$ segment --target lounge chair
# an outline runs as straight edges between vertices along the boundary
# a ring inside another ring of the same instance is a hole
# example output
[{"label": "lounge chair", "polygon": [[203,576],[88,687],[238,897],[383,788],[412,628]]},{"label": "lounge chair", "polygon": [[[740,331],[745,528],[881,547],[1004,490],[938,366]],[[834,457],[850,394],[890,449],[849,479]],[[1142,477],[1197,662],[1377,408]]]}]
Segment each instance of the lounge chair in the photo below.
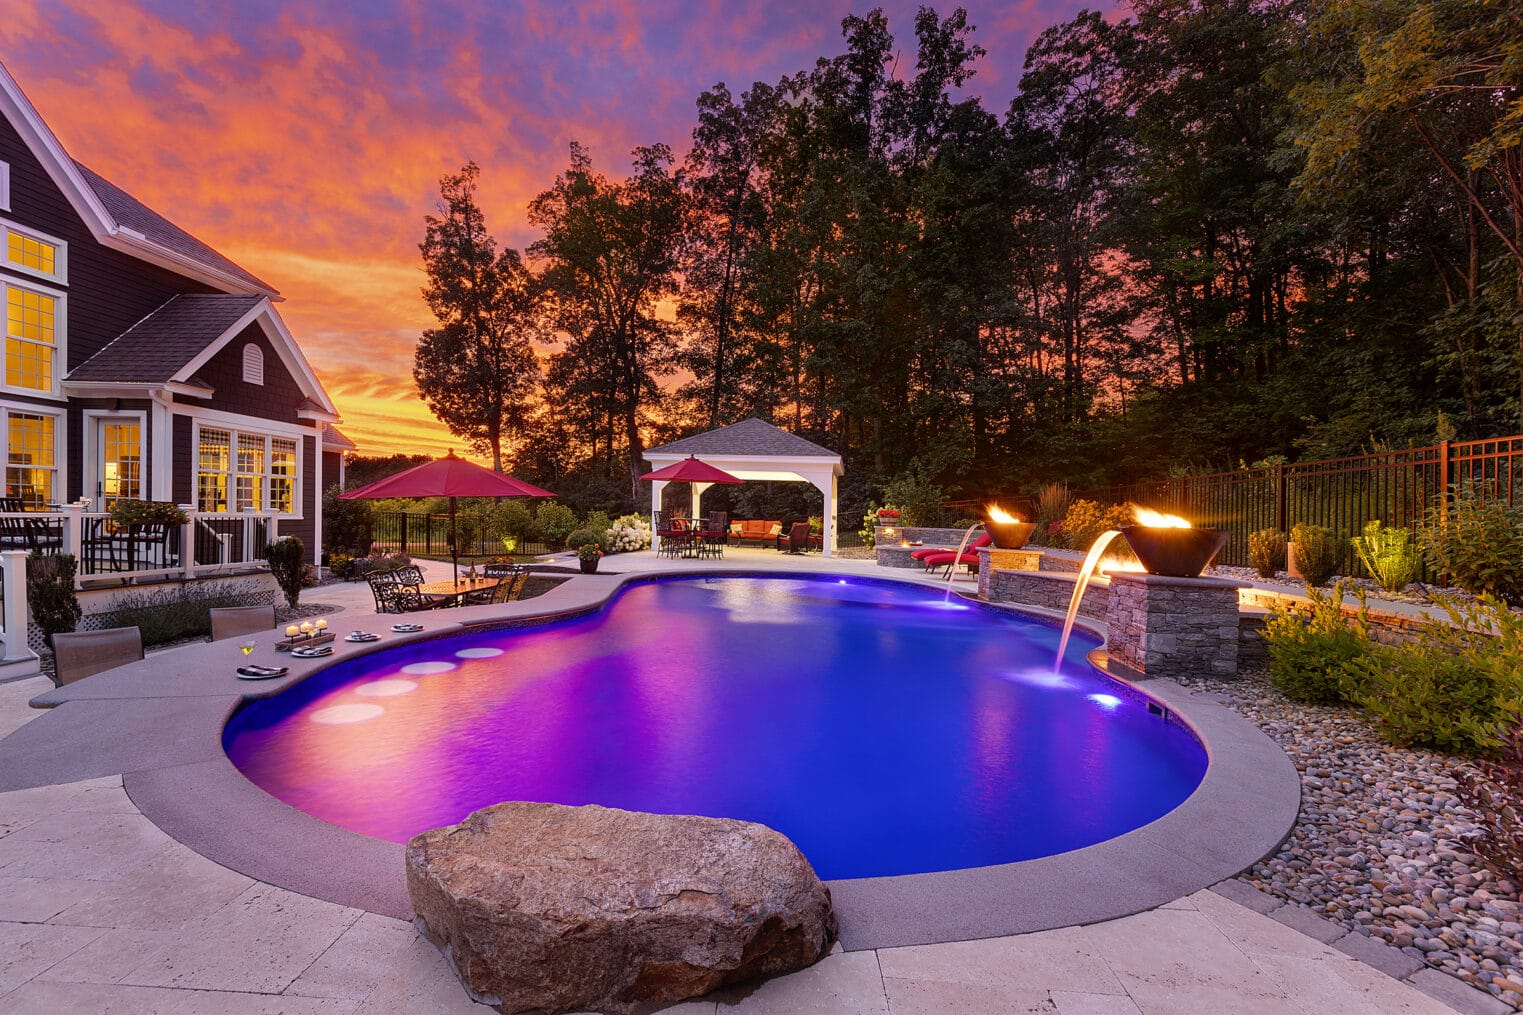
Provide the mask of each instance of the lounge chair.
[{"label": "lounge chair", "polygon": [[253,634],[273,629],[275,625],[275,609],[273,605],[214,608],[210,609],[210,621],[211,627],[210,640],[214,642],[248,634]]},{"label": "lounge chair", "polygon": [[789,530],[787,536],[778,536],[777,541],[777,550],[793,554],[803,553],[809,549],[809,522],[794,522]]},{"label": "lounge chair", "polygon": [[924,555],[920,559],[928,573],[934,573],[938,568],[946,566],[950,575],[951,569],[959,564],[966,564],[971,571],[976,570],[979,560],[978,549],[991,544],[993,538],[987,533],[967,545],[960,557],[955,549],[937,551]]},{"label": "lounge chair", "polygon": [[54,657],[54,682],[59,686],[75,682],[100,672],[144,659],[140,629],[134,626],[90,631],[54,634],[52,638]]}]

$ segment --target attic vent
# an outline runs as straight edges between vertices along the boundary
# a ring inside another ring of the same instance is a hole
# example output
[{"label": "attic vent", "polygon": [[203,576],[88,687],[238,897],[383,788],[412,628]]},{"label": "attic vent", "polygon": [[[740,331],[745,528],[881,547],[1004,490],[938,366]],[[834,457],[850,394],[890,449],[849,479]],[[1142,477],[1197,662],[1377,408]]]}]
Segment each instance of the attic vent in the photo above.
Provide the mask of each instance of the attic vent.
[{"label": "attic vent", "polygon": [[262,386],[264,382],[264,359],[262,351],[257,345],[251,343],[245,345],[243,351],[243,380],[248,383]]}]

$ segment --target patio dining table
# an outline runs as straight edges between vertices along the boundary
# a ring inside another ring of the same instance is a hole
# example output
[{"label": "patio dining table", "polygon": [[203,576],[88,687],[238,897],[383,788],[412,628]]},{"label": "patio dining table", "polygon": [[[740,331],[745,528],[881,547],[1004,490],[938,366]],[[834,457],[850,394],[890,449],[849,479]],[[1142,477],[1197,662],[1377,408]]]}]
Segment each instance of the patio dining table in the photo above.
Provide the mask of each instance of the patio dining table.
[{"label": "patio dining table", "polygon": [[482,577],[477,579],[463,578],[456,580],[443,580],[426,583],[418,587],[419,592],[425,595],[453,595],[457,601],[452,605],[461,605],[468,593],[496,587],[501,579],[497,577]]}]

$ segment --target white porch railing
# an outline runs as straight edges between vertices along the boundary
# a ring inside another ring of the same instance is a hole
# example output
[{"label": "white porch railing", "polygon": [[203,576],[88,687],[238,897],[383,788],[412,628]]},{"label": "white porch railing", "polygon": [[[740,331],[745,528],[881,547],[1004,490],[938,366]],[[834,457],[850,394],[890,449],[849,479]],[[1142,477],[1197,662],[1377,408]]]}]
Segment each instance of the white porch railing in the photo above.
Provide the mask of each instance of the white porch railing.
[{"label": "white porch railing", "polygon": [[[182,525],[143,525],[124,528],[113,523],[106,512],[87,512],[81,504],[71,504],[50,512],[0,513],[0,530],[4,550],[69,553],[77,560],[76,586],[108,579],[125,581],[159,578],[198,578],[262,565],[264,546],[278,539],[278,519],[274,514],[249,511],[238,513],[197,512],[192,506],[180,505],[188,520]],[[11,598],[6,590],[7,613]]]}]

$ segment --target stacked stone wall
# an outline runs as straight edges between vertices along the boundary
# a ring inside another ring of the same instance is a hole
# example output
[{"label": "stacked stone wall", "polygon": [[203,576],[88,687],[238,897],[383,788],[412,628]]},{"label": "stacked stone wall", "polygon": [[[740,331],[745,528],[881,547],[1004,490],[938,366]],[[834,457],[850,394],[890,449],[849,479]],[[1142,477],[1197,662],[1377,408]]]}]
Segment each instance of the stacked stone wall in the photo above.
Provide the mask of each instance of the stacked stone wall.
[{"label": "stacked stone wall", "polygon": [[1145,673],[1170,676],[1231,678],[1237,674],[1240,627],[1237,588],[1233,583],[1212,579],[1167,578],[1145,574],[1125,573],[1112,575],[1106,619],[1108,629],[1107,650],[1113,659]]}]

